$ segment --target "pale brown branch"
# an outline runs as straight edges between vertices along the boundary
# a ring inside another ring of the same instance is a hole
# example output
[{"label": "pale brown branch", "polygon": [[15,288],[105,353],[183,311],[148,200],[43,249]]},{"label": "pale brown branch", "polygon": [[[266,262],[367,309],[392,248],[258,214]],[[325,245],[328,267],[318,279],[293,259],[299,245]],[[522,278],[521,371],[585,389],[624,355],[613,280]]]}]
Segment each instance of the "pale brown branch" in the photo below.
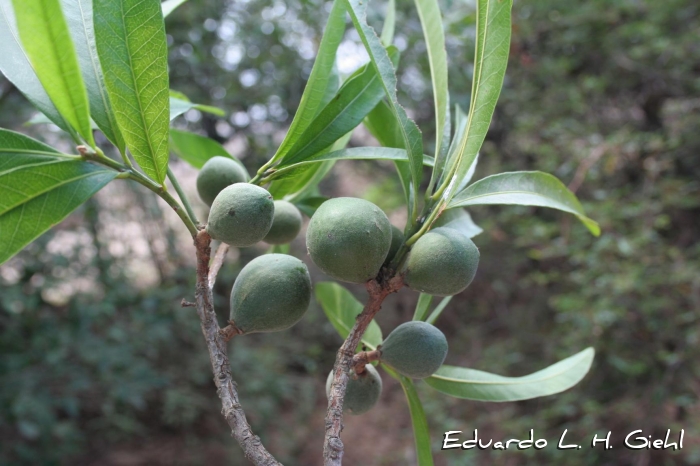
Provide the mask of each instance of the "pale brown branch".
[{"label": "pale brown branch", "polygon": [[344,446],[339,434],[342,430],[343,405],[344,397],[353,361],[354,354],[363,334],[376,314],[381,309],[381,305],[387,295],[397,291],[404,285],[401,277],[395,277],[383,280],[380,274],[379,280],[369,280],[366,285],[369,295],[368,300],[362,312],[356,319],[355,323],[348,336],[338,351],[334,368],[334,377],[332,382],[325,421],[324,466],[341,466]]},{"label": "pale brown branch", "polygon": [[236,385],[232,377],[227,352],[226,343],[221,335],[213,304],[213,297],[209,282],[209,263],[211,252],[210,244],[212,240],[206,231],[200,231],[195,238],[195,243],[197,255],[197,281],[195,294],[198,314],[201,322],[201,326],[206,342],[214,375],[217,392],[222,404],[222,413],[232,431],[232,435],[238,442],[243,450],[246,457],[257,466],[282,466],[265,448],[258,437],[254,435],[239,401]]},{"label": "pale brown branch", "polygon": [[208,275],[208,280],[209,288],[213,289],[217,276],[223,264],[226,255],[229,249],[229,245],[222,242],[217,249],[215,256],[211,263]]},{"label": "pale brown branch", "polygon": [[568,187],[574,194],[579,189],[583,182],[587,173],[606,152],[608,146],[603,145],[593,148],[588,156],[578,166],[573,178]]}]

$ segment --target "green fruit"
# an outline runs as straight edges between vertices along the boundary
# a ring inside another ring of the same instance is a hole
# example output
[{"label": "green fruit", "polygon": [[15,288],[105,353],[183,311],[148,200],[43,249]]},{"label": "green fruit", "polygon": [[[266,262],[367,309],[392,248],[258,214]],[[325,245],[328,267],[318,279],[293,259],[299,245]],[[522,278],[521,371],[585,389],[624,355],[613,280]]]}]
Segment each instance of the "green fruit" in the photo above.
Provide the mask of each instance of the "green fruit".
[{"label": "green fruit", "polygon": [[209,159],[202,167],[197,176],[196,185],[199,196],[207,205],[211,206],[214,200],[223,189],[235,183],[248,182],[249,176],[244,167],[238,162],[228,157],[216,156]]},{"label": "green fruit", "polygon": [[432,325],[421,321],[412,321],[400,325],[387,336],[380,348],[380,361],[394,369],[401,374],[407,377],[420,379],[433,375],[442,364],[448,351],[447,340],[442,332]]},{"label": "green fruit", "polygon": [[237,183],[223,189],[215,199],[210,210],[207,227],[207,232],[214,238],[236,247],[244,247],[249,246],[263,239],[271,228],[274,212],[274,205],[272,197],[269,192],[262,188],[248,183]]},{"label": "green fruit", "polygon": [[328,200],[319,207],[311,219],[306,233],[306,244],[312,260],[323,272],[338,280],[355,283],[364,283],[377,275],[389,251],[392,239],[391,224],[382,210],[370,202],[362,199],[345,197]]},{"label": "green fruit", "polygon": [[385,260],[385,262],[389,262],[399,250],[400,246],[404,243],[405,239],[402,230],[391,224],[392,233],[392,237],[389,251]]},{"label": "green fruit", "polygon": [[308,308],[311,297],[311,282],[309,273],[305,264],[293,256],[282,254],[266,254],[251,261],[241,270],[233,285],[230,300],[231,309],[230,318],[243,334],[280,331],[291,327],[301,319]]},{"label": "green fruit", "polygon": [[409,288],[422,292],[439,296],[447,296],[456,294],[464,290],[471,282],[475,276],[479,261],[479,251],[473,242],[464,235],[451,228],[441,227],[430,231],[418,239],[412,248],[403,269],[405,283]]},{"label": "green fruit", "polygon": [[283,200],[274,201],[274,214],[272,226],[263,240],[270,244],[285,244],[291,242],[298,234],[302,225],[302,217],[298,208],[291,203]]},{"label": "green fruit", "polygon": [[[357,415],[364,413],[371,409],[377,402],[380,396],[382,388],[382,381],[380,376],[376,369],[369,363],[365,368],[365,372],[358,374],[356,380],[351,373],[347,384],[344,402],[344,411]],[[329,397],[334,371],[330,371],[326,383],[326,391],[327,397]]]}]

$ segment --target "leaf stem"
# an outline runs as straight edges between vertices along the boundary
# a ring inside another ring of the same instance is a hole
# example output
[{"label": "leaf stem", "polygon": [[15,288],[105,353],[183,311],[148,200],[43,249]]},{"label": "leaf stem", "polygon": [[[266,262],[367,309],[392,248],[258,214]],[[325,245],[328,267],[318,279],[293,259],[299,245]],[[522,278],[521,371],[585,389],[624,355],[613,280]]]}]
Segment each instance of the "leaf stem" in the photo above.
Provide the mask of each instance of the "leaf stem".
[{"label": "leaf stem", "polygon": [[193,223],[199,227],[200,223],[198,220],[196,215],[185,192],[183,191],[179,182],[172,171],[168,164],[167,171],[167,176],[170,181],[178,195],[190,219]]}]

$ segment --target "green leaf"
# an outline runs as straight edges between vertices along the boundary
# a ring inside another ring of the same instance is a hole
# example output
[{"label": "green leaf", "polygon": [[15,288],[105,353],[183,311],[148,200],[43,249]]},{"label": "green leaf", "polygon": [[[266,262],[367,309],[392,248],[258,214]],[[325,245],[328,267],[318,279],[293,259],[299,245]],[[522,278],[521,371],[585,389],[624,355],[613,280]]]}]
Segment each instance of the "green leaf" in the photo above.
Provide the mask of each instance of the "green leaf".
[{"label": "green leaf", "polygon": [[[511,32],[511,16],[512,0],[477,0],[476,45],[474,63],[474,69],[469,114],[467,118],[466,127],[455,149],[454,156],[448,165],[451,176],[443,181],[441,187],[443,191],[450,186],[457,186],[470,168],[485,139],[502,86],[508,60]],[[457,190],[447,191],[448,202]]]},{"label": "green leaf", "polygon": [[395,32],[395,21],[396,13],[395,0],[389,0],[387,6],[386,14],[381,34],[381,41],[384,46],[387,47],[393,43],[394,36]]},{"label": "green leaf", "polygon": [[424,293],[420,293],[419,298],[417,302],[415,312],[412,320],[417,321],[423,321],[428,314],[429,307],[433,299],[433,295],[428,294]]},{"label": "green leaf", "polygon": [[[365,126],[375,138],[379,141],[381,145],[386,147],[403,149],[404,145],[399,125],[388,103],[381,101],[367,116],[364,121]],[[395,161],[395,165],[404,193],[409,216],[416,210],[414,190],[411,183],[411,176],[410,169],[407,162],[403,162]]]},{"label": "green leaf", "polygon": [[220,156],[229,157],[245,168],[241,162],[226,151],[226,149],[217,142],[204,136],[180,130],[170,129],[170,148],[179,158],[185,161],[197,169],[201,169],[206,161],[215,156]]},{"label": "green leaf", "polygon": [[303,93],[299,106],[284,140],[271,160],[278,160],[285,156],[315,117],[321,108],[329,82],[332,78],[337,49],[343,37],[345,30],[345,9],[342,0],[334,0],[330,15],[323,34],[316,59]]},{"label": "green leaf", "polygon": [[430,315],[425,321],[430,324],[434,325],[436,321],[449,303],[452,300],[453,296],[448,296],[443,298]]},{"label": "green leaf", "polygon": [[174,10],[187,1],[188,0],[164,0],[161,5],[162,13],[164,18],[171,14]]},{"label": "green leaf", "polygon": [[456,230],[468,237],[472,238],[483,232],[482,228],[475,224],[470,215],[465,209],[450,209],[443,212],[434,226],[437,226],[451,228]]},{"label": "green leaf", "polygon": [[168,162],[169,100],[169,85],[167,61],[167,47],[162,13],[159,0],[94,0],[94,17],[97,49],[104,74],[109,97],[127,146],[136,161],[147,175],[159,183],[165,180]]},{"label": "green leaf", "polygon": [[398,123],[402,136],[403,146],[406,150],[408,155],[408,163],[414,191],[418,192],[423,171],[423,152],[421,134],[415,122],[408,118],[404,108],[398,103],[396,89],[396,75],[387,52],[373,28],[367,24],[366,13],[368,2],[364,0],[345,0],[354,25],[367,51],[373,66],[380,77],[392,111]]},{"label": "green leaf", "polygon": [[[341,137],[354,129],[363,119],[379,102],[383,98],[384,93],[380,80],[374,68],[367,64],[361,71],[352,78],[345,82],[336,95],[309,125],[283,159],[278,167],[283,167],[306,159],[328,147]],[[398,62],[399,54],[398,49],[392,46],[389,52],[395,67]]]},{"label": "green leaf", "polygon": [[[317,300],[322,307],[329,320],[341,337],[345,339],[354,325],[356,318],[363,310],[363,305],[346,289],[342,286],[334,282],[321,282],[316,284],[316,291],[315,292]],[[383,340],[381,330],[376,322],[373,319],[362,338],[361,342],[373,351],[380,345]]]},{"label": "green leaf", "polygon": [[0,129],[0,190],[3,194],[0,205],[0,264],[6,261],[47,230],[61,221],[76,208],[106,184],[117,176],[117,172],[99,167],[84,161],[78,157],[65,155],[42,143],[15,132]]},{"label": "green leaf", "polygon": [[509,172],[490,176],[476,182],[454,196],[446,208],[464,207],[472,205],[481,205],[500,204],[537,206],[553,208],[573,214],[596,236],[600,236],[600,227],[596,222],[586,216],[580,203],[574,194],[560,181],[555,177],[549,174],[533,171],[535,172]]},{"label": "green leaf", "polygon": [[54,123],[66,132],[70,132],[70,127],[60,114],[39,80],[33,67],[21,45],[17,29],[15,16],[12,6],[12,0],[0,0],[0,71],[33,105],[43,113]]},{"label": "green leaf", "polygon": [[408,403],[413,428],[416,451],[417,462],[418,466],[433,466],[430,434],[426,416],[421,402],[419,398],[412,380],[397,373],[387,366],[382,364],[382,368],[391,376],[400,382]]},{"label": "green leaf", "polygon": [[171,96],[169,100],[170,104],[170,112],[169,117],[170,121],[185,113],[191,109],[195,109],[203,112],[212,114],[221,117],[225,117],[227,112],[217,107],[199,104],[191,102],[187,99]]},{"label": "green leaf", "polygon": [[59,0],[13,0],[20,38],[27,54],[41,83],[58,111],[69,125],[93,148],[95,145],[91,127],[88,98],[70,33]]},{"label": "green leaf", "polygon": [[501,402],[523,400],[546,396],[564,391],[576,385],[586,374],[590,369],[594,356],[594,348],[589,348],[533,374],[521,377],[505,377],[471,369],[444,365],[432,376],[424,380],[434,389],[455,397],[481,401]]},{"label": "green leaf", "polygon": [[[347,149],[335,150],[330,152],[324,151],[303,161],[277,169],[274,174],[275,179],[289,178],[291,172],[295,177],[299,168],[309,164],[314,164],[324,161],[351,160],[390,160],[408,162],[408,156],[405,150],[383,147],[357,147]],[[434,158],[424,155],[423,162],[426,166],[432,166],[434,162]]]},{"label": "green leaf", "polygon": [[290,249],[290,245],[288,244],[281,244],[279,245],[273,245],[269,248],[268,253],[275,254],[289,254]]},{"label": "green leaf", "polygon": [[445,39],[440,8],[437,0],[415,0],[425,40],[430,69],[434,100],[434,107],[436,122],[436,134],[435,157],[437,158],[442,154],[445,134],[445,127],[449,120],[448,72]]},{"label": "green leaf", "polygon": [[89,101],[90,115],[98,127],[104,134],[119,150],[123,154],[125,150],[125,142],[117,124],[105,85],[103,74],[96,48],[92,0],[62,0],[62,6],[75,48]]},{"label": "green leaf", "polygon": [[[318,184],[327,174],[332,168],[336,161],[331,159],[321,162],[308,163],[302,162],[295,167],[287,167],[288,173],[280,179],[272,182],[268,189],[275,199],[285,199],[291,202],[298,200],[307,196],[311,192],[316,190]],[[348,133],[336,141],[330,149],[333,152],[341,149],[345,147],[350,139],[352,133]],[[330,150],[323,150],[322,154],[326,153]]]}]

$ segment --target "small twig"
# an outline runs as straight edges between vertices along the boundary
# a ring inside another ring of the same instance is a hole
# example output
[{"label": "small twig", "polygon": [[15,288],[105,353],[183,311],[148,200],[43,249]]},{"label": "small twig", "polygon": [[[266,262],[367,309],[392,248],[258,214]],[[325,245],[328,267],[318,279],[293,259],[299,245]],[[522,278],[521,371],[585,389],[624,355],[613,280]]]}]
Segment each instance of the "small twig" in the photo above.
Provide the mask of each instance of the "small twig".
[{"label": "small twig", "polygon": [[167,176],[181,201],[191,221],[199,228],[200,224],[187,196],[181,187],[177,179],[168,164],[167,171]]},{"label": "small twig", "polygon": [[218,274],[223,265],[226,255],[229,250],[229,245],[222,242],[217,249],[215,256],[211,263],[208,276],[208,285],[210,289],[213,289]]},{"label": "small twig", "polygon": [[607,147],[606,145],[601,145],[592,149],[589,155],[578,166],[573,178],[568,187],[574,194],[579,189],[583,182],[587,173],[600,158],[606,153]]},{"label": "small twig", "polygon": [[244,333],[236,327],[234,322],[230,320],[227,326],[219,330],[219,334],[224,338],[226,342],[230,341],[234,336]]},{"label": "small twig", "polygon": [[365,372],[365,367],[372,362],[380,360],[381,353],[380,349],[372,351],[363,351],[355,355],[352,360],[352,366],[356,374],[361,374]]},{"label": "small twig", "polygon": [[356,319],[355,323],[348,336],[338,351],[334,368],[334,376],[331,387],[325,423],[326,431],[324,445],[324,466],[340,466],[342,462],[343,451],[344,447],[339,435],[342,430],[343,405],[344,397],[355,352],[360,340],[373,318],[381,308],[381,304],[388,295],[399,290],[403,285],[403,279],[399,276],[383,280],[381,276],[379,281],[373,279],[367,282],[366,287],[369,294],[369,298],[362,312]]},{"label": "small twig", "polygon": [[183,298],[181,302],[181,307],[196,307],[196,303],[190,302]]},{"label": "small twig", "polygon": [[238,442],[243,450],[246,457],[257,466],[282,466],[265,448],[261,441],[252,431],[247,421],[245,413],[239,401],[236,385],[233,380],[228,359],[226,343],[221,335],[213,304],[213,297],[209,282],[209,263],[211,252],[211,239],[206,231],[200,231],[195,238],[195,242],[197,257],[197,270],[196,299],[197,309],[211,362],[218,395],[222,404],[222,413],[232,431],[232,435]]}]

